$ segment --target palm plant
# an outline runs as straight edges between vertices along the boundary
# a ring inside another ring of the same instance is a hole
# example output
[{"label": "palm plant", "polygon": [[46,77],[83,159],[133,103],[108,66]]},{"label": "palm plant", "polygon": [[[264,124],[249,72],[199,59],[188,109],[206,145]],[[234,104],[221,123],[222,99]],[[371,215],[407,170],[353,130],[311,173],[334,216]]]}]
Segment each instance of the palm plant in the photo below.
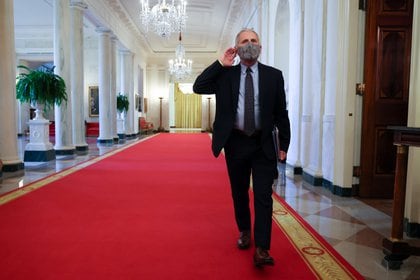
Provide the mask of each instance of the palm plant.
[{"label": "palm plant", "polygon": [[117,96],[117,111],[120,113],[127,112],[129,107],[129,101],[127,96],[120,93]]},{"label": "palm plant", "polygon": [[20,73],[17,77],[16,91],[17,97],[21,102],[27,102],[35,106],[44,105],[44,110],[48,110],[55,105],[53,104],[60,105],[63,101],[67,101],[67,97],[65,81],[58,75],[53,72],[55,67],[49,68],[45,65],[40,69],[31,69],[25,66],[21,65],[17,67],[27,71],[24,73]]}]

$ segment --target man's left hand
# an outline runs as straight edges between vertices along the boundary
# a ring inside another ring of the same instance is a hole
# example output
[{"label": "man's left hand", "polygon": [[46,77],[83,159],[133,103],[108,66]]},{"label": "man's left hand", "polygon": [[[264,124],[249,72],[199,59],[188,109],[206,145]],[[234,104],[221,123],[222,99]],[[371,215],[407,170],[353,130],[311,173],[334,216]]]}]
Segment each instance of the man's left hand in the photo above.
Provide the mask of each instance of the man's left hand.
[{"label": "man's left hand", "polygon": [[281,161],[284,161],[286,159],[287,155],[287,153],[283,151],[279,151],[279,157]]}]

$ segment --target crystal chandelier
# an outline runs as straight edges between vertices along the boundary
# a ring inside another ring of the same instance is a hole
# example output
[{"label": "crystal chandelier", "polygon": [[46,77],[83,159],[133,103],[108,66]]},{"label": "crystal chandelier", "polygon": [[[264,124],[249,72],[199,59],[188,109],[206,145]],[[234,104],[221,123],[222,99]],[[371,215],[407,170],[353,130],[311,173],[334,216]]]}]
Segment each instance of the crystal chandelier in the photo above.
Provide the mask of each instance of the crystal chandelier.
[{"label": "crystal chandelier", "polygon": [[175,54],[175,59],[173,60],[174,59],[169,60],[169,71],[172,76],[177,80],[181,80],[186,78],[191,74],[193,61],[189,59],[187,60],[185,57],[185,49],[181,42],[182,40],[181,33],[180,31],[179,38],[179,43],[176,49]]},{"label": "crystal chandelier", "polygon": [[155,33],[162,37],[166,38],[170,37],[171,33],[177,31],[180,27],[182,32],[184,31],[187,17],[186,12],[186,8],[187,2],[184,0],[177,0],[180,2],[176,7],[174,4],[174,0],[171,0],[172,4],[168,4],[166,0],[158,0],[158,3],[150,9],[149,4],[149,0],[141,0],[141,9],[140,16],[143,26],[145,26],[147,31],[151,27]]}]

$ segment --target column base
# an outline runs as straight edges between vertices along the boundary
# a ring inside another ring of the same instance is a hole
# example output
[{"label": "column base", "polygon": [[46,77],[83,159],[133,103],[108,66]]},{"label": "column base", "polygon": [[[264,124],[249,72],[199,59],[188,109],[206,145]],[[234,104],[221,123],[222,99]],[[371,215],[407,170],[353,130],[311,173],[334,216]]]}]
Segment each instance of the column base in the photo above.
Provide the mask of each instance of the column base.
[{"label": "column base", "polygon": [[302,167],[298,167],[294,166],[293,169],[293,174],[296,175],[302,175],[303,173],[303,169]]},{"label": "column base", "polygon": [[[6,164],[3,163],[2,171],[5,172],[14,172],[19,171],[24,169],[24,163],[22,162],[18,162],[20,163]],[[1,173],[1,169],[0,171]]]},{"label": "column base", "polygon": [[39,150],[33,151],[35,150],[25,150],[24,157],[24,162],[45,162],[53,160],[55,160],[56,156],[55,152],[52,148],[51,150],[37,151]]},{"label": "column base", "polygon": [[118,139],[117,144],[121,144],[125,143],[127,139],[126,140],[126,135],[124,134],[118,134]]},{"label": "column base", "polygon": [[127,134],[125,135],[127,139],[128,140],[132,140],[136,138],[136,134]]},{"label": "column base", "polygon": [[89,147],[87,146],[89,145],[84,145],[82,146],[76,146],[76,154],[79,155],[84,155],[88,154]]},{"label": "column base", "polygon": [[99,139],[98,137],[97,142],[97,144],[102,145],[112,146],[114,141],[113,139]]},{"label": "column base", "polygon": [[75,149],[56,149],[55,152],[57,156],[70,156],[75,154]]}]

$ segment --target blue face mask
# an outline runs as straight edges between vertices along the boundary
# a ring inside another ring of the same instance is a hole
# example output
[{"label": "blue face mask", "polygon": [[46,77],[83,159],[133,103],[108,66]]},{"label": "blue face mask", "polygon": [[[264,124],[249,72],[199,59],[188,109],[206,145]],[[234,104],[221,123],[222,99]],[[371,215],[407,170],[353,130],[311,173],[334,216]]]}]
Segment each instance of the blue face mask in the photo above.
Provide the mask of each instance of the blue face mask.
[{"label": "blue face mask", "polygon": [[260,50],[261,50],[259,45],[253,44],[250,42],[245,45],[240,47],[238,47],[237,53],[240,58],[246,60],[257,60],[260,54]]}]

